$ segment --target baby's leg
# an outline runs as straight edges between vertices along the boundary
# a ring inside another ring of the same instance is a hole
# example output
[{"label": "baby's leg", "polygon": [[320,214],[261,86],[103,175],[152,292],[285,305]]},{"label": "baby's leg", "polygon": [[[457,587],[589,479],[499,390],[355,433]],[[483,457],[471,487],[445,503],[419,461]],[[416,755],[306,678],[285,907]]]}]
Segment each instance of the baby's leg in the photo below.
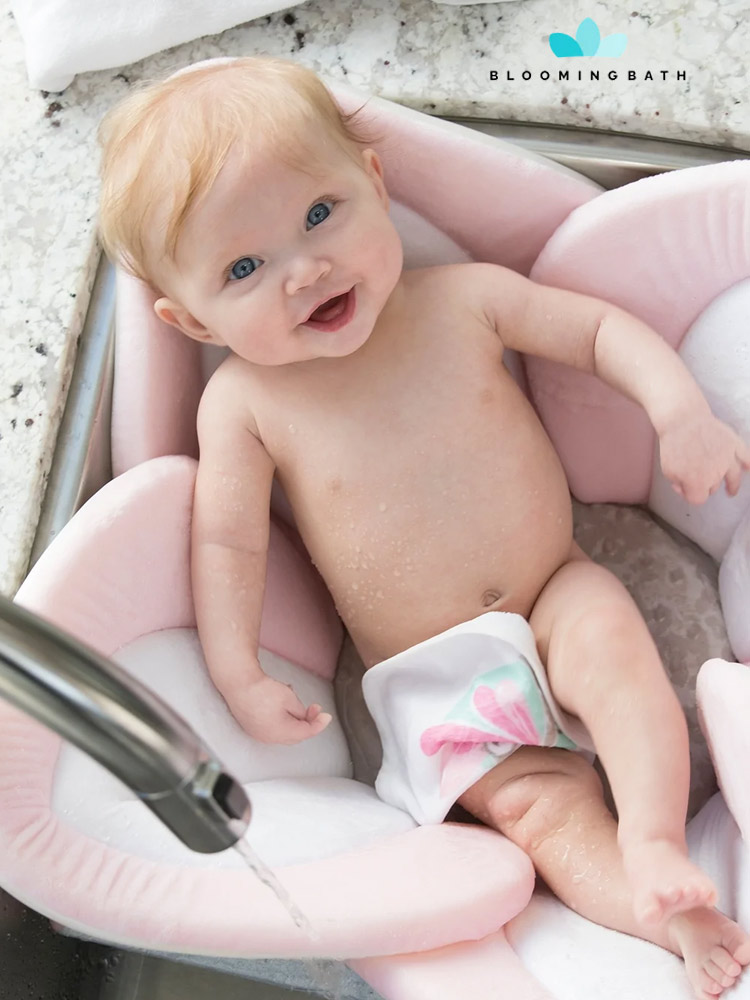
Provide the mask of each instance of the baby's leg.
[{"label": "baby's leg", "polygon": [[703,905],[674,915],[658,925],[643,926],[635,917],[632,892],[617,841],[617,824],[604,804],[600,779],[581,755],[569,751],[524,746],[484,776],[459,799],[462,805],[485,823],[499,830],[529,854],[536,869],[557,896],[575,911],[597,923],[652,942],[683,956],[691,983],[699,1000],[712,1000],[733,983],[750,960],[750,939],[737,925],[715,910]]},{"label": "baby's leg", "polygon": [[642,617],[624,587],[609,572],[590,561],[575,547],[572,558],[551,578],[537,600],[530,619],[553,693],[562,707],[585,722],[611,784],[618,813],[618,840],[632,888],[636,920],[656,923],[681,910],[714,903],[717,895],[710,879],[688,860],[684,831],[689,781],[688,739],[684,716]]}]

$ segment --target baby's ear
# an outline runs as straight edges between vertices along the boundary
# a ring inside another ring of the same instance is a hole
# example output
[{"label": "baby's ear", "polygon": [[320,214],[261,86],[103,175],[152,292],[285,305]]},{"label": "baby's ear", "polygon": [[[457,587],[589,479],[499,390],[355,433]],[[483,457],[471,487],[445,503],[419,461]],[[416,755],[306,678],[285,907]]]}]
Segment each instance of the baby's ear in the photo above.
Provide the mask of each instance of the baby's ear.
[{"label": "baby's ear", "polygon": [[385,185],[383,164],[380,158],[374,149],[368,148],[363,151],[362,155],[364,168],[373,182],[380,197],[384,204],[387,210],[389,206],[389,196]]},{"label": "baby's ear", "polygon": [[182,306],[170,299],[164,297],[157,300],[154,304],[154,310],[159,319],[175,327],[188,336],[200,342],[209,343],[222,343],[209,329],[204,326]]}]

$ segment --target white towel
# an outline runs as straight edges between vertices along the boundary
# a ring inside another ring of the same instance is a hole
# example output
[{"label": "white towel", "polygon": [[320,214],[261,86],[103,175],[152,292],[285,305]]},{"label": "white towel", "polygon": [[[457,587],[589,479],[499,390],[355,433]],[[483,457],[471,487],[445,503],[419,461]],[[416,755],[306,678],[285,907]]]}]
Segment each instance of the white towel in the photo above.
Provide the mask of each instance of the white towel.
[{"label": "white towel", "polygon": [[[11,7],[24,41],[28,76],[31,87],[57,92],[64,90],[78,73],[130,64],[154,53],[191,40],[216,33],[276,11],[297,5],[289,0],[94,0],[12,0]],[[452,4],[474,2],[478,0],[438,0]]]},{"label": "white towel", "polygon": [[31,86],[54,92],[64,90],[78,73],[130,64],[154,53],[197,38],[221,32],[231,27],[294,5],[285,0],[94,0],[12,0],[12,9],[24,40],[28,75]]}]

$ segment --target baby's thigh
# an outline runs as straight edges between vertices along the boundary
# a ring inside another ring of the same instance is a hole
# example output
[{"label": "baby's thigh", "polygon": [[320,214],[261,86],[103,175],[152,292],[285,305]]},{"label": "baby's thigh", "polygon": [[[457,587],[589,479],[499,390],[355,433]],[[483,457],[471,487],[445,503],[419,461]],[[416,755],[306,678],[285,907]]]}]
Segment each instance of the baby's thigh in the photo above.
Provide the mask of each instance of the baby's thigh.
[{"label": "baby's thigh", "polygon": [[484,775],[459,798],[460,805],[487,825],[495,828],[528,852],[552,831],[559,830],[572,814],[583,815],[591,805],[602,801],[602,784],[595,770],[581,753],[557,748],[522,746]]},{"label": "baby's thigh", "polygon": [[600,687],[603,695],[614,683],[637,684],[649,675],[664,674],[657,649],[639,610],[627,590],[611,572],[590,560],[575,544],[570,558],[549,580],[537,598],[529,619],[552,691],[564,709],[576,715],[581,715],[579,700],[582,695],[593,696]]}]

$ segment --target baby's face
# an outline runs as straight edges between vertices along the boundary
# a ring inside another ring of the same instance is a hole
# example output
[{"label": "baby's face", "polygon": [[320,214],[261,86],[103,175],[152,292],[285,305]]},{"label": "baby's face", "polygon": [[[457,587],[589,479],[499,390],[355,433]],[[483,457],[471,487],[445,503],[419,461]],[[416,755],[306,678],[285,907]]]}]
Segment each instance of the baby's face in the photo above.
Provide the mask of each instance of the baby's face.
[{"label": "baby's face", "polygon": [[387,214],[388,202],[379,161],[372,149],[362,154],[362,169],[342,152],[330,152],[314,169],[313,177],[266,154],[244,163],[239,155],[231,155],[210,192],[190,215],[178,243],[175,261],[163,265],[162,285],[170,297],[157,302],[157,312],[195,338],[227,346],[236,354],[258,365],[280,365],[324,357],[340,357],[354,352],[366,342],[402,271],[401,242]]}]

